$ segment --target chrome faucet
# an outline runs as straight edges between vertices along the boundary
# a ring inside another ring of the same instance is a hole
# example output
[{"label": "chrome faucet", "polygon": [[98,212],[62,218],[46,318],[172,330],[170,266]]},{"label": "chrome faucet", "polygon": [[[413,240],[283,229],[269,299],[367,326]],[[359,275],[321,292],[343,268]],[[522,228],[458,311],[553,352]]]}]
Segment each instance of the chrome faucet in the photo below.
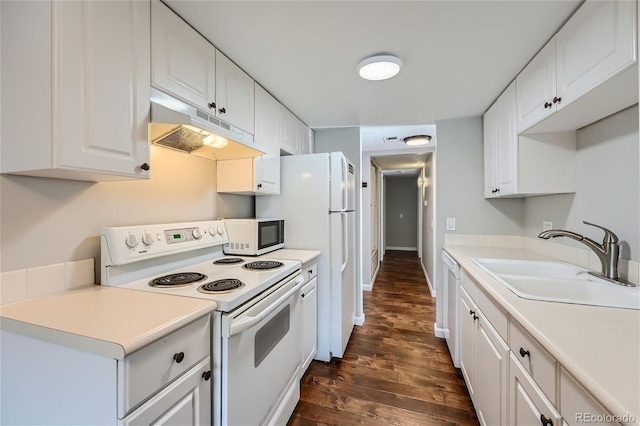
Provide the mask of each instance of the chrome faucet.
[{"label": "chrome faucet", "polygon": [[567,237],[578,241],[584,244],[594,251],[601,263],[602,267],[602,271],[599,276],[614,282],[625,285],[626,283],[621,282],[618,275],[619,246],[618,242],[619,240],[615,233],[604,227],[583,221],[584,224],[594,226],[603,230],[605,233],[602,244],[596,242],[589,238],[570,231],[560,230],[549,230],[541,232],[538,237],[544,239],[559,237]]}]

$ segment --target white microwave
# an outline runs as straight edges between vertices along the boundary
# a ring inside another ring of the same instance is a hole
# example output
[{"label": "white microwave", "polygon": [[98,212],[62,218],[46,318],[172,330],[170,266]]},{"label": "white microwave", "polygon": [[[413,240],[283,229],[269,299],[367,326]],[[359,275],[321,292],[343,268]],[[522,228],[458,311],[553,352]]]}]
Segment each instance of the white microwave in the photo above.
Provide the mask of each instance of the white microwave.
[{"label": "white microwave", "polygon": [[278,218],[253,218],[249,219],[225,219],[224,222],[226,229],[229,242],[223,247],[225,254],[258,256],[284,247],[284,219]]}]

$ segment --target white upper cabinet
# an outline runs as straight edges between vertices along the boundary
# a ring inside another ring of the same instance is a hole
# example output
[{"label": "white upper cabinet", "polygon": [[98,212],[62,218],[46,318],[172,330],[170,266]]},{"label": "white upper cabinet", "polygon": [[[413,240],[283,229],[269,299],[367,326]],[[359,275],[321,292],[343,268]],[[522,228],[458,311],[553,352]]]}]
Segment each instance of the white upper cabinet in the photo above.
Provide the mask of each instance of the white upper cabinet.
[{"label": "white upper cabinet", "polygon": [[516,109],[517,115],[516,128],[519,133],[556,111],[557,100],[553,102],[556,91],[556,41],[555,36],[531,61],[516,78]]},{"label": "white upper cabinet", "polygon": [[559,108],[563,107],[622,70],[636,62],[636,1],[587,1],[562,28],[557,34],[556,54],[557,62],[557,96],[562,99]]},{"label": "white upper cabinet", "polygon": [[216,51],[216,115],[223,120],[253,134],[255,129],[254,118],[255,117],[254,82],[252,78],[243,71],[229,59],[219,51]]},{"label": "white upper cabinet", "polygon": [[159,1],[152,1],[152,82],[153,86],[213,115],[230,124],[252,134],[254,133],[254,94],[253,79],[243,71],[177,15]]},{"label": "white upper cabinet", "polygon": [[149,177],[148,117],[149,113],[150,17],[150,3],[143,1],[55,1],[51,2],[2,2],[2,172],[77,180],[100,181]]},{"label": "white upper cabinet", "polygon": [[636,43],[637,32],[636,11],[637,3],[633,1],[617,0],[602,1],[596,0],[587,0],[550,41],[533,59],[517,77],[517,132],[537,133],[576,130],[638,102],[637,48]]},{"label": "white upper cabinet", "polygon": [[259,157],[242,159],[218,161],[217,166],[217,192],[256,195],[280,194],[280,142],[282,131],[281,116],[282,105],[264,89],[256,83],[255,88],[255,134],[254,139],[255,147],[266,153]]},{"label": "white upper cabinet", "polygon": [[216,96],[216,83],[215,79],[216,51],[215,47],[211,44],[165,5],[158,1],[153,1],[151,30],[152,38],[152,85],[171,94],[196,107],[206,110],[213,109]]}]

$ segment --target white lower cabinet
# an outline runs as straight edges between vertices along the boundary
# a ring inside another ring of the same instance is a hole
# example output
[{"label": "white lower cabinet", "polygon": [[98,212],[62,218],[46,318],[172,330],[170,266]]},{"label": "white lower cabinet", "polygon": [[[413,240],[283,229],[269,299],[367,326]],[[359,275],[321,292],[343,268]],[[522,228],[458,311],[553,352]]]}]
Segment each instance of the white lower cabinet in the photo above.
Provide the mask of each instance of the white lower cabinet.
[{"label": "white lower cabinet", "polygon": [[584,389],[565,369],[560,368],[560,387],[561,411],[565,424],[570,426],[579,425],[587,423],[596,423],[599,425],[618,425],[615,418],[611,416],[609,412]]},{"label": "white lower cabinet", "polygon": [[301,334],[302,356],[300,372],[300,379],[303,376],[317,352],[317,263],[312,263],[311,265],[303,267],[303,275],[308,282],[304,284],[301,290],[301,315],[302,321]]},{"label": "white lower cabinet", "polygon": [[2,330],[1,334],[2,344],[1,351],[2,383],[0,424],[46,424],[191,425],[211,424],[211,401],[212,381],[210,316],[206,315],[175,331],[122,359],[115,359]]},{"label": "white lower cabinet", "polygon": [[548,426],[561,425],[561,419],[560,415],[552,404],[533,380],[520,364],[512,352],[509,366],[510,370],[509,403],[509,424],[515,426]]},{"label": "white lower cabinet", "polygon": [[461,368],[476,410],[481,426],[507,425],[507,407],[505,395],[507,391],[508,356],[509,350],[507,344],[489,322],[478,306],[462,286],[460,304],[460,331],[461,335],[460,348]]}]

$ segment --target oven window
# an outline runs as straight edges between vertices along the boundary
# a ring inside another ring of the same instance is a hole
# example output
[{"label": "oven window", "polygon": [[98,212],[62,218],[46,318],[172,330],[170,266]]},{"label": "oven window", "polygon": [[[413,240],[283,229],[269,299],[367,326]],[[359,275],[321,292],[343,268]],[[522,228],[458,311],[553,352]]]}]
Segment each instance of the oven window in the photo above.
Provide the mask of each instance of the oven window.
[{"label": "oven window", "polygon": [[280,240],[279,236],[280,222],[278,221],[271,221],[269,222],[263,222],[259,223],[259,239],[258,243],[259,249],[269,247],[274,245],[279,244]]},{"label": "oven window", "polygon": [[262,362],[276,346],[287,333],[289,329],[290,317],[290,305],[288,304],[255,334],[254,357],[254,367],[258,367]]}]

